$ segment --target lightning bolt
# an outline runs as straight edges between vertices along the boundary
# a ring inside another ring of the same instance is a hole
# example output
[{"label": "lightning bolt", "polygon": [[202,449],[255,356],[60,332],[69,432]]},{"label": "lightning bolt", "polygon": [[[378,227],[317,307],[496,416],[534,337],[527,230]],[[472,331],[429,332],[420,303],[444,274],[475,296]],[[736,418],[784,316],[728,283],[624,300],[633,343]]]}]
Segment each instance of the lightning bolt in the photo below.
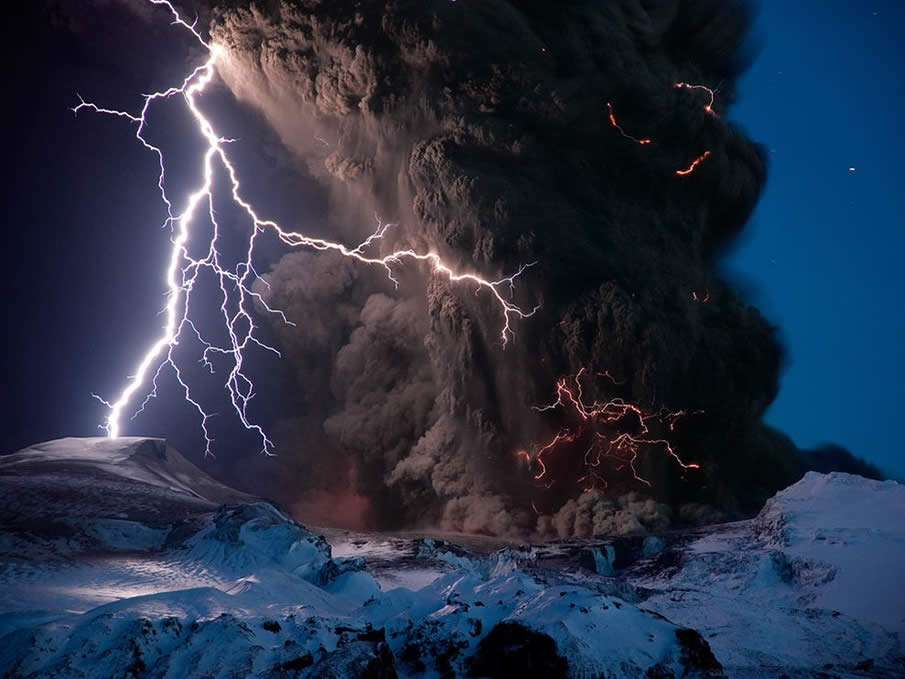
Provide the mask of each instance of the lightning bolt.
[{"label": "lightning bolt", "polygon": [[[685,82],[676,82],[673,86],[677,89],[681,89],[700,90],[705,92],[709,95],[709,99],[704,108],[705,112],[709,115],[719,118],[713,109],[717,89],[713,89],[704,85],[692,84]],[[631,135],[626,132],[617,121],[612,104],[607,101],[608,115],[611,126],[617,130],[621,136],[631,141],[640,145],[646,145],[651,144],[652,140],[648,138],[638,138]],[[694,159],[688,167],[678,169],[674,172],[678,176],[686,176],[694,172],[697,167],[708,158],[712,155],[710,150],[706,150]]]},{"label": "lightning bolt", "polygon": [[716,90],[710,88],[706,86],[697,84],[691,84],[684,82],[677,82],[673,86],[678,89],[685,89],[700,90],[706,92],[709,96],[709,100],[704,108],[705,112],[715,117],[719,116],[713,111],[713,107],[715,99]]},{"label": "lightning bolt", "polygon": [[[678,89],[683,89],[698,90],[706,92],[709,96],[709,101],[704,105],[704,110],[707,114],[719,119],[719,116],[714,112],[713,107],[717,90],[708,87],[704,85],[692,84],[685,82],[675,82],[674,87]],[[689,166],[683,169],[676,169],[675,174],[679,176],[686,176],[694,172],[697,167],[708,158],[712,155],[710,150],[706,150],[701,154],[695,158]]]},{"label": "lightning bolt", "polygon": [[[111,439],[121,435],[123,415],[146,383],[149,387],[133,418],[158,394],[158,381],[165,368],[171,369],[183,392],[184,398],[200,415],[206,455],[210,455],[213,439],[208,422],[212,416],[194,396],[174,352],[183,337],[196,338],[204,348],[200,361],[214,373],[213,356],[224,356],[232,361],[224,386],[241,425],[258,436],[263,454],[273,454],[274,445],[262,427],[253,421],[247,409],[255,396],[254,384],[244,367],[247,350],[257,348],[280,355],[278,350],[259,339],[251,308],[255,302],[287,324],[294,325],[281,310],[272,308],[251,286],[257,281],[268,282],[257,275],[253,263],[257,238],[270,231],[289,247],[335,252],[368,265],[382,266],[397,288],[392,268],[408,260],[426,263],[432,271],[454,283],[470,283],[488,294],[503,318],[500,335],[504,348],[512,333],[512,319],[531,317],[540,306],[525,311],[511,301],[515,281],[533,262],[522,266],[511,276],[492,281],[473,273],[456,271],[436,253],[402,249],[385,256],[368,255],[368,248],[384,237],[391,224],[378,223],[377,230],[355,247],[285,229],[275,221],[262,218],[241,193],[238,174],[225,149],[232,140],[219,135],[199,105],[199,99],[215,76],[218,59],[224,54],[224,48],[205,39],[195,23],[186,22],[169,0],[147,0],[168,10],[174,24],[187,31],[207,51],[206,61],[188,74],[180,85],[144,96],[144,105],[138,114],[101,107],[80,97],[74,112],[88,110],[125,119],[136,126],[135,138],[158,158],[159,172],[157,186],[168,216],[164,224],[172,229],[170,254],[166,271],[167,301],[164,309],[165,325],[140,359],[132,377],[112,402],[93,395],[110,409],[103,427]],[[153,103],[181,96],[206,145],[202,158],[203,175],[199,186],[188,194],[185,208],[177,213],[166,189],[166,165],[163,151],[146,138],[148,112]],[[251,229],[244,244],[244,258],[232,267],[225,263],[219,248],[221,232],[214,210],[215,171],[218,167],[227,173],[229,198],[251,221]],[[191,294],[204,270],[212,273],[219,283],[220,313],[229,341],[224,346],[210,342],[192,320],[190,313]],[[200,258],[189,254],[190,243],[197,252],[198,234],[193,231],[199,215],[205,209],[212,232]]]},{"label": "lightning bolt", "polygon": [[707,150],[702,154],[694,159],[690,165],[683,169],[677,169],[674,174],[681,176],[685,176],[690,174],[705,160],[711,155],[711,150]]},{"label": "lightning bolt", "polygon": [[609,114],[608,116],[612,127],[614,127],[623,137],[632,141],[640,145],[646,145],[650,144],[652,140],[648,138],[637,138],[625,132],[623,128],[619,124],[616,119],[614,111],[611,103],[607,101],[607,106]]},{"label": "lightning bolt", "polygon": [[[650,482],[639,474],[635,465],[643,447],[657,447],[674,460],[683,471],[700,468],[697,463],[683,461],[667,438],[653,437],[650,426],[656,421],[671,432],[682,417],[700,414],[704,411],[670,411],[664,408],[654,412],[647,412],[637,405],[618,397],[590,402],[586,400],[581,379],[587,372],[583,367],[577,374],[560,378],[556,384],[556,400],[547,405],[532,407],[536,412],[543,412],[564,409],[579,420],[577,426],[563,428],[547,442],[537,447],[533,454],[524,449],[516,451],[516,456],[524,460],[532,471],[533,481],[540,481],[548,473],[543,457],[562,445],[574,443],[587,432],[591,432],[591,442],[584,455],[584,470],[577,483],[586,483],[586,491],[599,484],[606,488],[606,480],[596,471],[604,458],[610,459],[618,470],[627,467],[636,481],[650,486]],[[622,384],[606,371],[597,375],[605,377],[615,384]],[[595,430],[601,427],[612,433],[605,434]]]}]

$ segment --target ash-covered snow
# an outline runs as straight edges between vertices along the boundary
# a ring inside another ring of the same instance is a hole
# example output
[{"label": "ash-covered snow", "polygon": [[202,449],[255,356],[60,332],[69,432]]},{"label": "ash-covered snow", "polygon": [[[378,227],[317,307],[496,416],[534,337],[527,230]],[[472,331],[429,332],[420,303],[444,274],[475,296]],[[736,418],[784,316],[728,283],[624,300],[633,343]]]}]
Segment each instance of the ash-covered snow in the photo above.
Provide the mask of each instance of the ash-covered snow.
[{"label": "ash-covered snow", "polygon": [[904,671],[905,600],[897,576],[905,562],[905,487],[838,474],[811,474],[773,498],[755,520],[683,533],[633,538],[574,540],[530,546],[502,545],[474,538],[328,533],[327,540],[298,524],[273,504],[243,496],[207,477],[162,441],[150,439],[64,439],[0,458],[0,486],[4,494],[0,540],[0,676],[306,677],[523,676],[621,677],[626,676],[896,676]]}]

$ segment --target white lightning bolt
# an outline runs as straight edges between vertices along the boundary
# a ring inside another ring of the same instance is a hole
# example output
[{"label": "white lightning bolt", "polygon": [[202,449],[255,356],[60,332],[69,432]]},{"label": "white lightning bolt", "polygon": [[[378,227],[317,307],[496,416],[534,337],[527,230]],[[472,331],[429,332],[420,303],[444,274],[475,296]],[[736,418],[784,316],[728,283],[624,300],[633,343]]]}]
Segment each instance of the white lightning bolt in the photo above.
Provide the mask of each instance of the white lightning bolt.
[{"label": "white lightning bolt", "polygon": [[[208,52],[207,60],[188,75],[181,85],[145,96],[144,105],[139,114],[103,108],[82,99],[73,110],[76,114],[83,109],[124,118],[137,125],[136,138],[159,158],[158,190],[169,214],[165,223],[173,228],[172,244],[166,276],[168,299],[164,310],[166,321],[161,333],[143,355],[133,375],[117,398],[111,402],[94,395],[110,409],[104,428],[111,439],[120,435],[123,412],[152,373],[149,389],[135,414],[139,414],[157,393],[157,379],[168,365],[183,389],[185,400],[198,411],[206,443],[205,455],[211,454],[212,439],[207,423],[211,416],[193,396],[173,353],[186,329],[203,344],[202,362],[213,372],[210,357],[215,354],[232,357],[232,367],[224,384],[234,409],[244,427],[259,436],[263,453],[272,454],[273,444],[262,427],[251,420],[247,411],[254,394],[254,384],[242,369],[246,350],[253,345],[279,355],[277,350],[258,339],[250,308],[254,300],[292,326],[281,310],[270,308],[262,296],[251,289],[251,284],[260,279],[252,264],[256,238],[269,229],[288,246],[333,251],[367,264],[383,266],[394,283],[392,266],[408,259],[428,263],[433,271],[453,282],[467,281],[490,293],[504,317],[501,336],[504,347],[511,333],[512,316],[523,318],[532,316],[540,306],[526,312],[510,301],[514,282],[533,263],[521,266],[515,274],[499,280],[488,280],[476,274],[458,272],[445,263],[438,254],[405,249],[380,257],[366,255],[366,248],[384,236],[390,225],[378,222],[377,231],[355,247],[286,230],[274,221],[262,219],[241,195],[237,172],[223,147],[232,140],[220,136],[198,105],[198,97],[214,77],[217,60],[223,50],[221,46],[207,42],[193,23],[186,22],[169,0],[148,0],[151,4],[164,6],[173,15],[173,24],[188,30]],[[203,157],[203,182],[188,197],[186,208],[176,215],[165,188],[165,165],[163,151],[145,139],[147,114],[152,102],[182,96],[207,145]],[[228,173],[232,201],[245,212],[252,222],[244,259],[233,268],[223,266],[218,248],[219,228],[214,212],[214,168],[217,163]],[[222,297],[220,309],[230,346],[218,346],[206,340],[189,316],[191,293],[202,270],[209,270],[218,278]],[[193,258],[188,251],[193,221],[200,206],[205,203],[213,229],[205,256]],[[508,287],[510,300],[500,292]]]}]

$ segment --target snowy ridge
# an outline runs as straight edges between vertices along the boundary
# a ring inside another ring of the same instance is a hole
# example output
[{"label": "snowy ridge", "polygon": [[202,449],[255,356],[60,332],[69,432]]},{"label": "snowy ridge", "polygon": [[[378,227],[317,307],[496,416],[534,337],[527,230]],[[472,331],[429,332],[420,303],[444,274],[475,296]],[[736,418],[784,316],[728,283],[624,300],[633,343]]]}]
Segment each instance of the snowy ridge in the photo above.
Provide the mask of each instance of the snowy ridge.
[{"label": "snowy ridge", "polygon": [[810,472],[799,482],[773,496],[754,520],[714,527],[676,542],[652,559],[642,560],[625,571],[625,577],[644,597],[642,605],[701,632],[731,676],[810,676],[818,670],[832,676],[905,676],[905,588],[898,574],[905,562],[905,486],[892,481],[879,482],[841,473],[821,474]]},{"label": "snowy ridge", "polygon": [[[895,575],[905,560],[905,486],[838,474],[811,474],[774,497],[755,520],[659,537],[577,540],[480,552],[455,542],[426,537],[374,536],[335,532],[325,541],[269,503],[244,498],[222,506],[208,500],[211,492],[230,493],[158,440],[129,439],[76,451],[78,438],[25,450],[0,462],[0,479],[15,511],[6,510],[0,534],[0,676],[31,677],[248,677],[345,677],[548,676],[552,677],[809,676],[900,676],[905,670],[903,596]],[[50,504],[38,505],[33,495],[40,488],[53,490]],[[98,484],[112,491],[104,504],[96,505]],[[64,522],[71,534],[55,534]]]},{"label": "snowy ridge", "polygon": [[[809,564],[818,578],[823,563],[826,581],[814,589],[810,604],[823,609],[831,609],[851,617],[880,624],[905,641],[905,585],[901,576],[901,568],[905,562],[905,486],[893,481],[879,482],[841,473],[821,474],[810,472],[798,483],[779,493],[769,501],[755,521],[755,532],[767,546],[777,548],[793,563]],[[902,605],[890,606],[890,600]]]},{"label": "snowy ridge", "polygon": [[138,482],[196,499],[218,504],[243,498],[248,496],[218,482],[200,470],[162,439],[137,437],[122,437],[114,440],[103,437],[85,438],[68,437],[34,445],[13,454],[0,457],[0,474],[26,476],[58,474],[77,475],[90,475],[95,478],[106,476]]}]

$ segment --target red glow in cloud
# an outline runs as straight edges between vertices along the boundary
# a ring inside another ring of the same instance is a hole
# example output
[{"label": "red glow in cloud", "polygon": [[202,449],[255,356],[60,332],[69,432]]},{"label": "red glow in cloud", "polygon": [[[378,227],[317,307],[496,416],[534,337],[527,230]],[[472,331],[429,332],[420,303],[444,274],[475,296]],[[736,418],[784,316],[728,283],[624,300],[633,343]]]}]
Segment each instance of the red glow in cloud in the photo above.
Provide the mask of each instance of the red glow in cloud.
[{"label": "red glow in cloud", "polygon": [[[584,395],[582,379],[586,371],[583,367],[577,374],[560,378],[556,384],[556,400],[548,405],[534,407],[535,412],[543,412],[562,409],[578,421],[576,425],[562,429],[552,438],[539,446],[531,453],[523,449],[517,451],[516,456],[524,460],[531,470],[535,482],[549,476],[544,456],[571,445],[587,435],[592,438],[583,455],[583,471],[575,480],[587,490],[607,487],[607,481],[598,470],[604,460],[608,460],[615,471],[629,470],[635,480],[650,487],[650,482],[639,474],[636,467],[636,461],[644,448],[658,449],[671,458],[683,471],[699,469],[698,463],[683,461],[668,438],[653,435],[650,427],[656,423],[663,432],[673,432],[678,421],[685,416],[700,414],[704,411],[671,411],[664,408],[654,412],[647,412],[639,406],[618,397],[602,400],[588,401]],[[596,373],[613,381],[609,372]],[[549,488],[554,479],[549,479],[545,487]]]}]

